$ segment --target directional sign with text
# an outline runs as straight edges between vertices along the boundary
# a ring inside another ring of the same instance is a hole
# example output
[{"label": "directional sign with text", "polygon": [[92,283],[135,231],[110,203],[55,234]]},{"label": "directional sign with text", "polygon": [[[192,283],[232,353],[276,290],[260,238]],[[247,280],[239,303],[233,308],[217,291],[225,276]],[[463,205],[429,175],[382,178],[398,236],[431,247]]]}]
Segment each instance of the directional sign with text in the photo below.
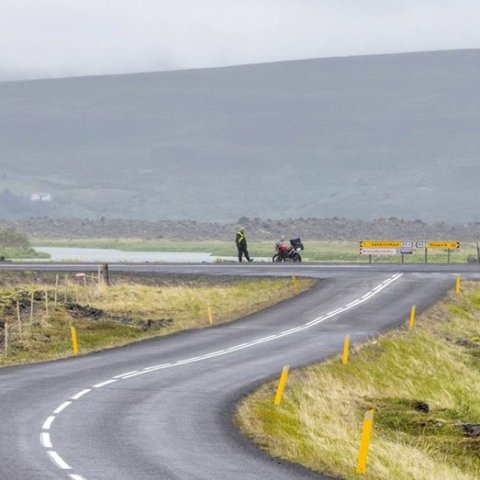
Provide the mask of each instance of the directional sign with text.
[{"label": "directional sign with text", "polygon": [[413,248],[408,247],[396,248],[377,248],[364,247],[360,248],[360,255],[406,255],[413,254]]},{"label": "directional sign with text", "polygon": [[398,253],[398,249],[394,248],[379,248],[363,247],[361,248],[360,249],[360,254],[363,255],[397,255]]},{"label": "directional sign with text", "polygon": [[427,242],[416,242],[416,246],[417,248],[440,249],[446,249],[450,250],[459,249],[460,247],[460,242],[456,241],[429,241]]},{"label": "directional sign with text", "polygon": [[362,240],[360,243],[360,248],[413,248],[413,242],[403,242],[400,240]]},{"label": "directional sign with text", "polygon": [[364,240],[360,242],[360,248],[413,248],[413,242],[406,241],[376,240]]}]

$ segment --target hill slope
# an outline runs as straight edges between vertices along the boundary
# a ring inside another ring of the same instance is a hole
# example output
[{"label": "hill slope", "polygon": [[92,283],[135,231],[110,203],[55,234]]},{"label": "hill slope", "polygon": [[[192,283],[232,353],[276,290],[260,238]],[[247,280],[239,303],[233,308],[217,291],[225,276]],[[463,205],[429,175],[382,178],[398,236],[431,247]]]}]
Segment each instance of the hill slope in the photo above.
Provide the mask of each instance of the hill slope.
[{"label": "hill slope", "polygon": [[[229,221],[243,215],[252,217],[309,216],[321,217],[338,216],[369,219],[388,216],[452,221],[477,220],[480,216],[475,210],[478,193],[480,137],[480,50],[355,57],[299,61],[202,70],[50,80],[0,83],[0,191],[7,188],[15,195],[0,203],[0,215],[113,216],[150,219],[163,217]],[[53,201],[32,203],[16,197],[34,192],[51,192]]]}]

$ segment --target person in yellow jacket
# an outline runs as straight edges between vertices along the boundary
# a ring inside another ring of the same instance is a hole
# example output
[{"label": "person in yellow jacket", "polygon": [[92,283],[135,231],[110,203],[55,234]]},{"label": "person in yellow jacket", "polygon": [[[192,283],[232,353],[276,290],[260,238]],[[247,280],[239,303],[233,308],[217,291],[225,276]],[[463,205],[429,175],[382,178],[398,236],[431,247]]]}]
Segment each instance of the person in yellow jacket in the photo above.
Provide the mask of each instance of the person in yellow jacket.
[{"label": "person in yellow jacket", "polygon": [[242,261],[243,255],[244,255],[246,259],[250,264],[254,260],[250,258],[249,255],[247,248],[247,241],[245,231],[243,228],[237,232],[236,237],[236,244],[238,252],[238,257],[240,264]]}]

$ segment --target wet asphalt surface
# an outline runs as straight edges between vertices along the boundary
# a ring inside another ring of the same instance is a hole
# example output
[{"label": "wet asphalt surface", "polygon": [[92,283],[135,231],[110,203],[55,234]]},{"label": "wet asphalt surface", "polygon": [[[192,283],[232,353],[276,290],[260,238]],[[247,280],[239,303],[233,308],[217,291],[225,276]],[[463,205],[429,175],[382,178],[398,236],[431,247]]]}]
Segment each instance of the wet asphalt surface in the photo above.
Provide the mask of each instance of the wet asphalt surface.
[{"label": "wet asphalt surface", "polygon": [[[453,288],[456,275],[477,280],[480,272],[479,266],[387,265],[371,266],[325,265],[164,265],[142,264],[138,265],[110,265],[111,272],[131,272],[167,275],[274,276],[311,276],[319,280],[315,287],[293,299],[230,324],[178,334],[96,354],[33,365],[0,369],[0,478],[7,480],[65,479],[78,480],[117,480],[320,479],[325,477],[297,466],[273,459],[255,447],[237,431],[233,422],[233,411],[238,400],[268,379],[276,378],[284,365],[296,368],[324,359],[341,351],[344,335],[349,334],[353,343],[363,341],[406,322],[412,303],[421,312]],[[97,265],[10,265],[1,265],[0,269],[97,270]]]}]

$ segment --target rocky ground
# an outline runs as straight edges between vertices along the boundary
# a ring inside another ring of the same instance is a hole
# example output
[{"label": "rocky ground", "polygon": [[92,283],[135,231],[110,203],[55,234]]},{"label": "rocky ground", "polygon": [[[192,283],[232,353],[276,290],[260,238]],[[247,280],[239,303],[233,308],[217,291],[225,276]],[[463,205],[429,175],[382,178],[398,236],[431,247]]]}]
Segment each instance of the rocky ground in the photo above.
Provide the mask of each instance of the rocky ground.
[{"label": "rocky ground", "polygon": [[68,239],[91,238],[136,238],[149,239],[162,238],[178,240],[231,240],[240,226],[247,230],[250,241],[269,240],[283,235],[287,237],[300,236],[305,239],[316,240],[350,240],[373,239],[418,240],[439,240],[476,241],[480,238],[480,222],[453,225],[444,223],[426,223],[420,220],[403,220],[396,218],[382,218],[372,221],[352,220],[344,218],[300,218],[281,220],[242,217],[232,224],[210,223],[201,223],[194,221],[161,220],[157,221],[142,221],[102,218],[98,220],[73,218],[73,219],[44,218],[37,218],[1,221],[1,225],[14,227],[30,237],[39,238],[57,238]]}]

